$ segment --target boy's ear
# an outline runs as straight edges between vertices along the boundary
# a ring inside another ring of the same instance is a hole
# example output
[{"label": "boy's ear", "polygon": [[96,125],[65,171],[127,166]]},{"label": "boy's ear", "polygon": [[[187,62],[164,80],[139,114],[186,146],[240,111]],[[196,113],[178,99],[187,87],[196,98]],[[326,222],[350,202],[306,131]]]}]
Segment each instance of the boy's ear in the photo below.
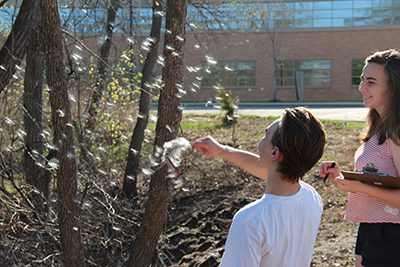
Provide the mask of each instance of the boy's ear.
[{"label": "boy's ear", "polygon": [[271,153],[271,159],[274,160],[279,160],[281,156],[281,153],[278,147],[276,146],[274,146]]}]

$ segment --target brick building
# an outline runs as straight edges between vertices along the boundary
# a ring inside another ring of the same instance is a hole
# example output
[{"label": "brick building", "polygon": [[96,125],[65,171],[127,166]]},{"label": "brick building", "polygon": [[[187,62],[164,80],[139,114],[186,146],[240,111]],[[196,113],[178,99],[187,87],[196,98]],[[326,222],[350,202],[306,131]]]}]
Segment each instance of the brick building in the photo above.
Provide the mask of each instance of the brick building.
[{"label": "brick building", "polygon": [[[293,76],[296,70],[304,71],[304,101],[311,101],[317,100],[330,101],[342,100],[347,101],[361,100],[357,87],[362,66],[362,60],[373,51],[377,50],[400,47],[400,27],[386,26],[374,28],[370,27],[361,29],[357,28],[288,31],[283,33],[278,59],[278,67],[276,81],[277,85],[276,96],[279,100],[291,101],[296,100],[296,93]],[[214,40],[206,41],[207,49],[198,49],[194,48],[198,41],[188,35],[185,59],[186,64],[196,66],[204,65],[206,55],[219,63],[231,79],[236,79],[232,82],[226,81],[223,74],[215,78],[215,85],[219,85],[229,90],[234,95],[238,96],[241,101],[267,101],[273,99],[273,61],[266,33],[259,33],[217,34]],[[193,88],[192,81],[197,84],[195,94],[189,89],[184,100],[196,101],[213,99],[215,95],[215,87],[211,86],[211,82],[196,81],[196,77],[187,73],[186,88]],[[235,76],[229,75],[231,64],[239,70],[232,70]],[[281,62],[289,66],[279,66]],[[240,79],[245,80],[241,86]],[[240,64],[244,64],[242,72]],[[206,76],[212,76],[213,72]]]},{"label": "brick building", "polygon": [[[296,71],[303,73],[304,101],[359,101],[360,97],[357,87],[363,64],[363,59],[373,51],[400,47],[400,0],[379,0],[293,1],[280,1],[252,1],[255,18],[246,25],[231,31],[215,30],[210,37],[209,30],[195,35],[188,33],[185,60],[188,66],[202,66],[202,81],[196,81],[196,77],[187,75],[185,88],[192,88],[191,83],[196,83],[194,94],[190,89],[183,100],[198,101],[209,100],[215,98],[215,85],[228,89],[242,101],[268,101],[274,98],[274,79],[276,86],[276,100],[296,101],[295,76]],[[280,51],[276,55],[276,65],[275,72],[271,37],[276,42],[275,49]],[[237,15],[239,19],[249,19],[248,15]],[[266,17],[265,10],[270,11]]]},{"label": "brick building", "polygon": [[[357,88],[364,58],[373,51],[391,48],[400,48],[400,0],[226,0],[192,0],[188,8],[185,58],[184,93],[182,101],[206,101],[215,99],[216,88],[225,88],[242,101],[268,101],[274,99],[286,101],[293,101],[297,99],[295,83],[296,72],[301,79],[296,80],[304,86],[304,101],[359,101],[360,97]],[[95,1],[97,6],[87,6],[90,1],[78,0],[60,0],[60,9],[64,27],[79,37],[94,51],[98,51],[106,17],[107,0]],[[148,34],[151,27],[151,0],[125,0],[118,12],[114,30],[114,44],[111,56],[117,58],[121,50],[129,47],[128,39],[135,39],[139,50],[143,40]],[[1,15],[0,19],[11,18],[11,15]],[[12,8],[7,13],[12,14]]]}]

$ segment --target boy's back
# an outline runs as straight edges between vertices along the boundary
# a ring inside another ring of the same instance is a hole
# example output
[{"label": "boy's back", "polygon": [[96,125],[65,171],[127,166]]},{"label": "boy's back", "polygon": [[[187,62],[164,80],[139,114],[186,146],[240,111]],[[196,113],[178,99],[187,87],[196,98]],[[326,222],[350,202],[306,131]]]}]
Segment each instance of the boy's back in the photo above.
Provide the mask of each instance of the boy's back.
[{"label": "boy's back", "polygon": [[283,267],[309,267],[311,262],[314,244],[317,234],[323,208],[321,198],[314,188],[301,181],[301,189],[295,194],[291,196],[278,196],[270,194],[266,194],[260,199],[250,204],[243,208],[235,215],[229,232],[224,254],[220,266],[240,267],[264,266]]}]

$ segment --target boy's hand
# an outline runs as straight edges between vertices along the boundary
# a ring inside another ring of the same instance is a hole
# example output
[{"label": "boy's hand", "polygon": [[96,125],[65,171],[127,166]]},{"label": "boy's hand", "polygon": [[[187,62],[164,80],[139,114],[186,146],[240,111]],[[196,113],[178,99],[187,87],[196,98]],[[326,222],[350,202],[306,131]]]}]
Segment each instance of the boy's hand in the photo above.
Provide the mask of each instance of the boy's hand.
[{"label": "boy's hand", "polygon": [[212,137],[211,136],[207,136],[207,137],[200,138],[194,141],[192,145],[193,150],[194,150],[203,154],[207,156],[214,157],[222,157],[223,151],[224,153],[224,147],[226,147],[222,145]]}]

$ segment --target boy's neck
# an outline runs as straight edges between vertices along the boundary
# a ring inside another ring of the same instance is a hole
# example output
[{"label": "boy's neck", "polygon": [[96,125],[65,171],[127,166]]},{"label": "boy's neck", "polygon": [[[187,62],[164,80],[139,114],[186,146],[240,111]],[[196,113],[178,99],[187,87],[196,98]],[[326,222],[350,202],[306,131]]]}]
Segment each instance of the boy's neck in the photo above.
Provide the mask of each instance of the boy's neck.
[{"label": "boy's neck", "polygon": [[290,196],[296,194],[300,189],[300,185],[299,181],[293,183],[283,179],[282,178],[278,173],[273,173],[267,180],[266,193],[281,196]]}]

